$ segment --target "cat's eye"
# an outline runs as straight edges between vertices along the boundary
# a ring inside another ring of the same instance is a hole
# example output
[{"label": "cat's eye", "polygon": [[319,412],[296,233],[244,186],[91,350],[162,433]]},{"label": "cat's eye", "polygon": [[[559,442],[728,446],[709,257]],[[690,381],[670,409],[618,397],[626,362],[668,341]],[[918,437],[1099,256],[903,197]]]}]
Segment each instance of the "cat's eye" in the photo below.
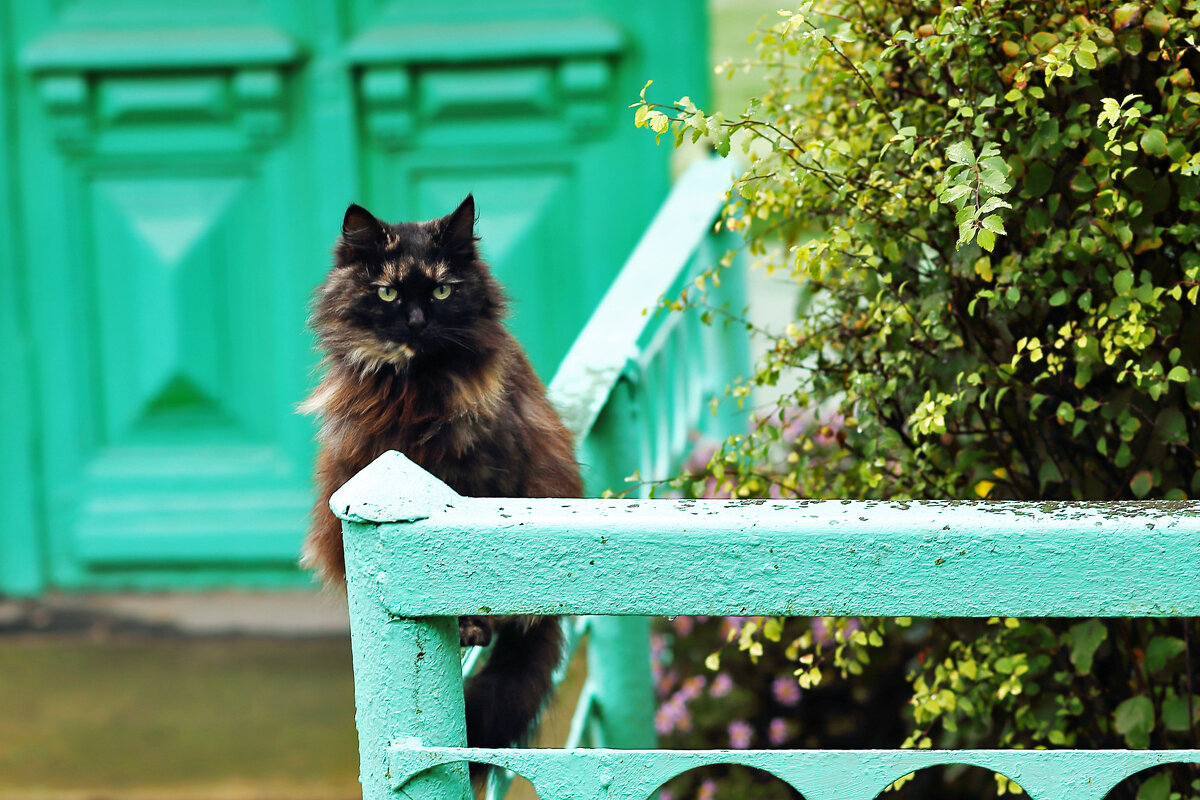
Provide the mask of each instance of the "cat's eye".
[{"label": "cat's eye", "polygon": [[443,300],[450,296],[452,290],[452,286],[447,284],[440,284],[433,289],[432,294],[433,298],[437,300]]},{"label": "cat's eye", "polygon": [[378,289],[378,296],[386,302],[392,302],[397,298],[398,294],[397,290],[389,286],[380,286]]}]

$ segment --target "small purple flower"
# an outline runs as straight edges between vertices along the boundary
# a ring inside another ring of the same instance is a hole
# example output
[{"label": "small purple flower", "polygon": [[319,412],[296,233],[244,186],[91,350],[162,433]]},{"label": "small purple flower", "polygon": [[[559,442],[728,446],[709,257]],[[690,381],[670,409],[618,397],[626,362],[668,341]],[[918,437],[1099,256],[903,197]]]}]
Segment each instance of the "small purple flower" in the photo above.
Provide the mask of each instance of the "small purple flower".
[{"label": "small purple flower", "polygon": [[676,670],[672,669],[661,675],[656,681],[655,685],[659,697],[666,697],[674,688],[678,679],[678,674]]},{"label": "small purple flower", "polygon": [[698,800],[715,800],[717,787],[715,782],[711,779],[706,779],[701,783],[696,796]]},{"label": "small purple flower", "polygon": [[667,651],[665,638],[660,634],[652,633],[650,641],[652,679],[656,686],[659,684],[663,677],[664,671],[664,656]]},{"label": "small purple flower", "polygon": [[664,735],[668,734],[674,729],[674,725],[665,706],[661,706],[655,713],[654,722],[656,732],[660,735]]},{"label": "small purple flower", "polygon": [[790,733],[788,724],[784,719],[776,717],[769,722],[768,737],[770,744],[777,747],[783,744],[788,738]]},{"label": "small purple flower", "polygon": [[674,800],[674,796],[668,789],[664,789],[659,792],[658,800]]},{"label": "small purple flower", "polygon": [[735,720],[729,724],[728,731],[730,738],[730,746],[734,749],[745,749],[749,748],[753,734],[753,730],[749,724],[743,720]]},{"label": "small purple flower", "polygon": [[680,636],[687,636],[694,630],[694,618],[689,616],[680,616],[675,618],[673,623],[676,631]]},{"label": "small purple flower", "polygon": [[794,677],[787,675],[776,677],[772,684],[772,692],[776,701],[782,705],[788,707],[794,707],[799,703],[801,696],[801,692],[797,681]]},{"label": "small purple flower", "polygon": [[711,697],[718,698],[723,697],[729,694],[733,687],[733,682],[729,674],[722,672],[715,677],[709,688],[709,693]]},{"label": "small purple flower", "polygon": [[660,706],[655,715],[655,723],[656,731],[660,734],[665,734],[677,730],[687,732],[692,729],[692,719],[687,706],[688,699],[682,689],[674,694]]},{"label": "small purple flower", "polygon": [[684,683],[679,692],[687,702],[694,699],[700,695],[707,683],[707,678],[701,675],[688,678]]}]

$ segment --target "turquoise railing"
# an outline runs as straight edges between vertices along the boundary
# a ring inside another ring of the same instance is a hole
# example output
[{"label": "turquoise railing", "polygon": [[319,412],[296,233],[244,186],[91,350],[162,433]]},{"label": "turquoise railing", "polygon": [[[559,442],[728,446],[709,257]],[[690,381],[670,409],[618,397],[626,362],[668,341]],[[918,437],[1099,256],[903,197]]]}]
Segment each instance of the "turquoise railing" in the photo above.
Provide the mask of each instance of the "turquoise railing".
[{"label": "turquoise railing", "polygon": [[971,764],[1001,773],[1021,786],[1033,800],[1100,800],[1125,776],[1166,763],[1200,763],[1200,751],[965,750],[961,751],[664,751],[648,749],[466,749],[455,616],[480,613],[610,615],[741,615],[1166,617],[1200,615],[1200,503],[1000,503],[799,501],[478,499],[461,497],[397,453],[389,453],[351,480],[332,500],[345,525],[364,797],[467,798],[465,760],[498,765],[530,780],[542,800],[645,800],[665,781],[695,766],[732,762],[766,770],[795,787],[808,800],[869,800],[905,774],[936,764]]}]

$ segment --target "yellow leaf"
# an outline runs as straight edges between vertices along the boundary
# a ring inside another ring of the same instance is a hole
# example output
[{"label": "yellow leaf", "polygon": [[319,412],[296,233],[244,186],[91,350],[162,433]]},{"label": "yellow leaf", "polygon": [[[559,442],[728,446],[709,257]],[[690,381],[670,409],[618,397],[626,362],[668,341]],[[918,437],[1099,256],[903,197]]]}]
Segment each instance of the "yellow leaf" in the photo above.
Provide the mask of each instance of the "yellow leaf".
[{"label": "yellow leaf", "polygon": [[987,255],[977,260],[974,265],[974,270],[985,282],[991,282],[994,276],[991,265],[991,259]]},{"label": "yellow leaf", "polygon": [[975,491],[978,497],[983,498],[987,498],[994,486],[994,482],[984,480],[976,484]]}]

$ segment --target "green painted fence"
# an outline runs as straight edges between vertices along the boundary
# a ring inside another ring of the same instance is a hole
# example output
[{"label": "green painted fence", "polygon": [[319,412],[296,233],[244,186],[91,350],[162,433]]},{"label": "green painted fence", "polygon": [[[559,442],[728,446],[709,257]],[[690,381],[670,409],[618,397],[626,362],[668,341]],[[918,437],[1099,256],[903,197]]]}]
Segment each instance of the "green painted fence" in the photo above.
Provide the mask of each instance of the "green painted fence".
[{"label": "green painted fence", "polygon": [[470,190],[477,197],[483,251],[514,299],[513,327],[543,376],[552,373],[669,189],[668,155],[629,125],[627,104],[650,74],[675,92],[706,82],[706,7],[688,0],[469,0],[444,4],[399,0],[173,0],[0,0],[0,368],[3,374],[0,491],[8,522],[0,532],[0,592],[26,594],[47,588],[106,589],[309,584],[294,564],[311,502],[312,422],[293,413],[313,381],[315,354],[304,324],[309,295],[329,266],[328,252],[348,202],[361,202],[386,219],[423,219],[448,212]]},{"label": "green painted fence", "polygon": [[486,750],[465,748],[455,616],[480,613],[642,615],[709,614],[760,615],[1031,616],[1200,616],[1200,503],[932,503],[912,502],[473,499],[461,497],[397,453],[389,453],[351,480],[330,502],[345,522],[364,797],[380,799],[401,788],[408,798],[466,798],[465,759],[496,764],[528,778],[543,800],[644,800],[669,777],[703,764],[736,763],[764,769],[790,783],[809,800],[869,800],[907,772],[937,764],[974,764],[1005,774],[1036,800],[1099,800],[1122,779],[1145,768],[1172,762],[1200,763],[1200,751],[657,751],[640,749]]}]

